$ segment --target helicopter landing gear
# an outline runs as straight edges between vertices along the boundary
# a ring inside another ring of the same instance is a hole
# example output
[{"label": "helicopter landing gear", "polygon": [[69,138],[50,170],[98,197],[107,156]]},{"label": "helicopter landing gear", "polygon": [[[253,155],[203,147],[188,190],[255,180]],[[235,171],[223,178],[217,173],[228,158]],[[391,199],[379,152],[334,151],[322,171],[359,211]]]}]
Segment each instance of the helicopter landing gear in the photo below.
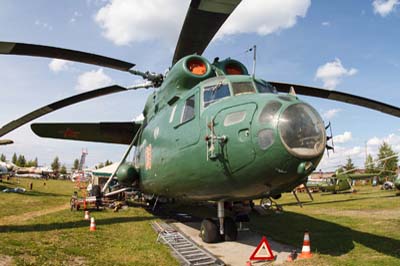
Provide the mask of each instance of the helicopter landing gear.
[{"label": "helicopter landing gear", "polygon": [[216,243],[222,241],[235,241],[237,238],[237,229],[235,221],[230,217],[225,217],[224,205],[224,201],[218,201],[218,221],[215,221],[209,218],[203,220],[201,224],[200,232],[200,236],[204,242],[209,243]]},{"label": "helicopter landing gear", "polygon": [[270,198],[263,198],[260,203],[261,207],[265,209],[266,210],[271,210],[279,212],[281,212],[283,211],[283,207],[276,202],[274,201]]},{"label": "helicopter landing gear", "polygon": [[216,243],[220,241],[221,239],[218,228],[217,224],[211,219],[209,218],[202,220],[200,231],[200,236],[205,243]]}]

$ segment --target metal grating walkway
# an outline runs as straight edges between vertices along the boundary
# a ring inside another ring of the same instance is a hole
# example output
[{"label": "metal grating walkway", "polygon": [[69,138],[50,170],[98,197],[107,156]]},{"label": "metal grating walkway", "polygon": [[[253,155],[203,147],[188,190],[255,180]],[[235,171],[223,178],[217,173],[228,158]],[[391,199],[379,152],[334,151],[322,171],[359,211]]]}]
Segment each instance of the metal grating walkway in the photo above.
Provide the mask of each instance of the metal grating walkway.
[{"label": "metal grating walkway", "polygon": [[197,245],[191,240],[175,229],[171,226],[164,222],[153,222],[152,225],[153,228],[158,234],[157,242],[162,242],[168,245],[174,252],[183,262],[183,265],[198,266],[221,266],[226,265],[214,256],[208,252]]}]

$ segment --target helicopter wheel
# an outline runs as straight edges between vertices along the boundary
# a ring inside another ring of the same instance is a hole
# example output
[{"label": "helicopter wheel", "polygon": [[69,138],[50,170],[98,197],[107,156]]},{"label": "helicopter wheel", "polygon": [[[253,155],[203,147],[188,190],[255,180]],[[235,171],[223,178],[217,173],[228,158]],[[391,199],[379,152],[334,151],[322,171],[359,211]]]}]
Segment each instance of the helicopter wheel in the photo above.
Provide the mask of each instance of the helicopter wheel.
[{"label": "helicopter wheel", "polygon": [[200,231],[200,236],[205,243],[216,243],[221,241],[221,237],[219,233],[219,230],[217,225],[212,219],[208,218],[202,221]]},{"label": "helicopter wheel", "polygon": [[224,240],[227,241],[236,241],[238,232],[237,229],[237,227],[235,221],[230,217],[225,217],[224,222]]}]

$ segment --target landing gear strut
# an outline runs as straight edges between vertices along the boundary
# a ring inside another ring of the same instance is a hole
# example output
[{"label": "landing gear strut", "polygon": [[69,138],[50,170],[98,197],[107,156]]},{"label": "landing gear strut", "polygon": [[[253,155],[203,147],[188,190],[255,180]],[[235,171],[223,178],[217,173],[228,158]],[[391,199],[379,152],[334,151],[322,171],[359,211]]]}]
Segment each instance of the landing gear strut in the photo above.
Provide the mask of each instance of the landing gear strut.
[{"label": "landing gear strut", "polygon": [[225,217],[224,201],[218,201],[218,221],[215,221],[209,218],[203,220],[201,224],[200,235],[203,241],[207,243],[216,243],[222,241],[235,241],[237,238],[237,229],[235,221],[230,217]]}]

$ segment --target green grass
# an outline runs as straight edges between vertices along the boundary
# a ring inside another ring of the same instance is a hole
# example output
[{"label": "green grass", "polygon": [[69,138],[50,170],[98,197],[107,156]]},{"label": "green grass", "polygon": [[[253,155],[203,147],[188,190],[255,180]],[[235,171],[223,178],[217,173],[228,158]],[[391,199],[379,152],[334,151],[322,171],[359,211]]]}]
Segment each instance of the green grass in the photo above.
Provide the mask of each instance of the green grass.
[{"label": "green grass", "polygon": [[[309,260],[298,260],[287,265],[361,265],[400,265],[400,196],[395,196],[400,192],[392,191],[382,191],[378,188],[363,186],[358,188],[358,193],[330,194],[313,194],[315,200],[311,202],[307,194],[298,193],[299,197],[304,204],[303,209],[298,206],[293,195],[289,193],[284,194],[277,202],[283,205],[284,212],[280,213],[270,212],[265,216],[261,216],[255,213],[251,214],[250,228],[279,242],[287,244],[301,250],[305,230],[310,230],[311,246],[314,257]],[[210,206],[195,207],[180,204],[170,208],[201,217],[216,216],[216,209]]]},{"label": "green grass", "polygon": [[359,187],[359,191],[353,194],[349,193],[333,195],[327,194],[313,194],[315,201],[311,202],[306,194],[299,194],[301,200],[306,202],[303,208],[296,206],[294,197],[290,194],[285,194],[278,202],[284,205],[284,212],[280,214],[271,214],[263,217],[256,215],[252,215],[252,228],[281,242],[301,248],[304,231],[309,229],[311,240],[311,247],[316,256],[312,259],[307,261],[298,261],[295,265],[400,265],[400,197],[396,196],[396,192],[390,191],[382,191],[377,188],[366,187]]},{"label": "green grass", "polygon": [[[29,188],[29,183],[33,181],[33,191],[28,191],[24,194],[0,193],[0,259],[11,258],[15,265],[178,265],[166,246],[156,243],[156,235],[148,224],[156,218],[141,208],[131,208],[115,213],[108,211],[93,212],[97,225],[97,232],[89,232],[89,223],[83,220],[83,212],[72,212],[67,209],[56,211],[59,207],[67,205],[74,190],[72,182],[47,180],[45,187],[40,180],[21,179],[18,185],[15,180],[11,183],[0,183],[0,187],[12,187],[19,186]],[[251,215],[250,228],[278,241],[301,249],[305,229],[310,230],[311,246],[314,256],[311,260],[298,260],[289,265],[400,265],[400,198],[395,191],[384,191],[366,186],[358,188],[358,192],[354,194],[349,193],[336,195],[313,194],[315,199],[312,203],[306,194],[299,194],[300,199],[305,203],[303,208],[297,207],[294,197],[290,194],[284,194],[278,202],[284,206],[284,212],[279,214],[271,212],[267,216]],[[216,212],[214,208],[180,204],[168,207],[199,216],[215,216]]]},{"label": "green grass", "polygon": [[[0,193],[1,206],[0,211],[0,259],[5,256],[12,258],[14,265],[178,265],[177,261],[171,256],[168,248],[162,244],[156,243],[157,235],[150,226],[150,222],[157,219],[142,208],[130,208],[117,213],[107,210],[91,213],[96,220],[97,232],[89,232],[89,222],[83,219],[83,212],[70,211],[68,208],[63,210],[37,216],[38,212],[50,210],[67,204],[73,191],[73,185],[69,182],[51,180],[46,182],[46,188],[43,188],[43,181],[34,180],[33,191],[25,194]],[[35,218],[18,221],[17,217],[25,217],[33,212],[37,214]],[[19,186],[29,184],[32,180],[21,180]],[[3,224],[5,220],[9,219],[12,214],[14,223]],[[12,184],[1,184],[8,186]]]}]

